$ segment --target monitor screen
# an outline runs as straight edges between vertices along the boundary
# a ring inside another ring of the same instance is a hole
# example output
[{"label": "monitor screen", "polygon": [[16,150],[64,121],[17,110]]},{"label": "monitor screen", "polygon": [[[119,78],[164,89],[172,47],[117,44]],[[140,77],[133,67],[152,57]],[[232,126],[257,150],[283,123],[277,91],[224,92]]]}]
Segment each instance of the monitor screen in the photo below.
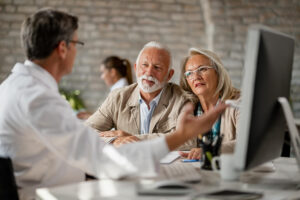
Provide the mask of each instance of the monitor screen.
[{"label": "monitor screen", "polygon": [[256,25],[249,28],[248,33],[244,72],[244,76],[242,84],[242,90],[240,114],[240,118],[237,127],[237,139],[234,156],[235,164],[235,168],[242,171],[250,169],[263,163],[274,159],[280,156],[284,140],[284,134],[287,129],[285,118],[281,106],[278,102],[278,97],[285,97],[289,100],[290,92],[290,87],[294,49],[294,38],[262,26]]}]

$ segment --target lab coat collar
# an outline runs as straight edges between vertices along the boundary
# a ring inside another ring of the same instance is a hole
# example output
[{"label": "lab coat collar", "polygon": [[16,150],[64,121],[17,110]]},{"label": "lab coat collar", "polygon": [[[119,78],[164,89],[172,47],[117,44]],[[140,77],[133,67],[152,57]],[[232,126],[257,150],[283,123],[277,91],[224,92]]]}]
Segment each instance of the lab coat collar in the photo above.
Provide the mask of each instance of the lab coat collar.
[{"label": "lab coat collar", "polygon": [[12,73],[18,73],[23,74],[30,75],[38,79],[50,89],[54,91],[58,92],[58,85],[56,81],[52,75],[50,73],[40,66],[32,62],[32,61],[27,60],[23,63],[25,64],[20,63],[16,63],[13,69],[12,68]]}]

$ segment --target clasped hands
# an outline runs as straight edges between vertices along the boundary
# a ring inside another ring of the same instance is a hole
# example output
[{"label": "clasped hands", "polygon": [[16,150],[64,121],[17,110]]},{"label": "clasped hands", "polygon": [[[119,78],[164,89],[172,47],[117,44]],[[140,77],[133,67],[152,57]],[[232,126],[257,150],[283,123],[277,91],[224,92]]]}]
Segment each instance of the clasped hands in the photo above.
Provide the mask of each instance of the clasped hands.
[{"label": "clasped hands", "polygon": [[128,133],[124,131],[120,130],[113,130],[109,131],[105,131],[98,134],[102,137],[116,137],[116,138],[112,143],[114,146],[119,147],[121,145],[134,142],[140,141],[140,139],[139,138]]}]

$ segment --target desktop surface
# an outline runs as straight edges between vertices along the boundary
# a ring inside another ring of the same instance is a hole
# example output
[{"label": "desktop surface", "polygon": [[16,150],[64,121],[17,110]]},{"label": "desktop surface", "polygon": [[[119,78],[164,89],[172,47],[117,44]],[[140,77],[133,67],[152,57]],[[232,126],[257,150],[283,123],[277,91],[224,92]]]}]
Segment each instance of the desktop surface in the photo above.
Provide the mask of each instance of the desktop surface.
[{"label": "desktop surface", "polygon": [[[296,197],[300,197],[300,192],[299,187],[297,190],[297,183],[300,184],[300,174],[298,170],[296,162],[294,158],[284,158],[282,157],[274,160],[275,172],[264,172],[252,170],[248,172],[244,172],[241,176],[240,181],[225,182],[220,179],[220,175],[216,172],[203,170],[200,171],[202,178],[202,182],[191,185],[195,192],[203,192],[215,191],[223,189],[231,189],[258,192],[262,192],[263,194],[262,200],[272,199],[273,200],[290,200]],[[191,199],[190,196],[161,196],[157,195],[153,196],[141,196],[137,194],[136,183],[141,180],[134,179],[130,180],[124,180],[120,181],[112,180],[104,180],[84,182],[51,188],[45,188],[36,190],[37,199],[63,199],[67,200],[72,199],[129,199],[133,200],[138,199],[185,199]],[[185,164],[192,164],[190,163],[182,163]]]}]

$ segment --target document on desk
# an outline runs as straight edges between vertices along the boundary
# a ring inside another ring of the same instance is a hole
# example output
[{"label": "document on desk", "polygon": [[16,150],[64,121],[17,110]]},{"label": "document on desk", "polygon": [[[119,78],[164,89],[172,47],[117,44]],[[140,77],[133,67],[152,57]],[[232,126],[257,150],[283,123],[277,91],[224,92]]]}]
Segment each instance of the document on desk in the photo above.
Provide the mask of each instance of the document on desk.
[{"label": "document on desk", "polygon": [[160,160],[160,163],[163,164],[169,164],[176,160],[176,159],[180,157],[179,152],[177,151],[173,151],[169,153],[165,156],[165,157]]}]

